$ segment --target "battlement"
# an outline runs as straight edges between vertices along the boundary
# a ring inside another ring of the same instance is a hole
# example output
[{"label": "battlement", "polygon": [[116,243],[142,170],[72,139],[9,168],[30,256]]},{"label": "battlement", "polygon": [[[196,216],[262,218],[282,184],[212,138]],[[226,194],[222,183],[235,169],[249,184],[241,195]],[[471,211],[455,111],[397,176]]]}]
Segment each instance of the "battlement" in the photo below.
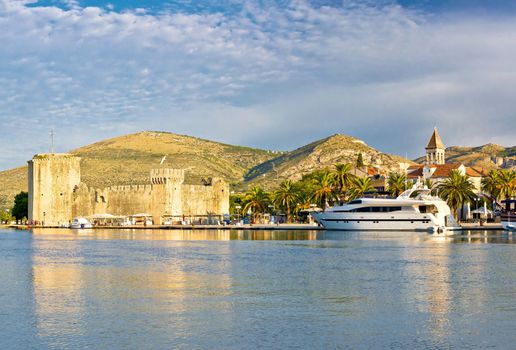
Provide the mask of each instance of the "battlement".
[{"label": "battlement", "polygon": [[33,163],[50,161],[55,162],[76,162],[80,161],[81,158],[69,153],[40,153],[42,154],[37,154],[28,162],[33,162]]},{"label": "battlement", "polygon": [[165,184],[171,182],[184,183],[185,171],[181,169],[159,168],[161,169],[152,169],[150,173],[151,183],[154,184]]},{"label": "battlement", "polygon": [[143,184],[139,185],[117,185],[108,187],[104,190],[106,190],[109,192],[122,192],[131,193],[144,192],[148,192],[152,191],[152,186],[147,184]]}]

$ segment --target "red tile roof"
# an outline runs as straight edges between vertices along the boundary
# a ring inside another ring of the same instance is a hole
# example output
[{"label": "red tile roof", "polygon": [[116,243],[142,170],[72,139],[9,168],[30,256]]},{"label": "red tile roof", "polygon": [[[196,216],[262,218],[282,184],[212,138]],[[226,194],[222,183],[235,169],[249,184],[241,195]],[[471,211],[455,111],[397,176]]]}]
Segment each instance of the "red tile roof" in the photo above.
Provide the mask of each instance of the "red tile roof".
[{"label": "red tile roof", "polygon": [[462,164],[460,163],[449,163],[447,164],[443,164],[435,165],[436,169],[434,172],[431,177],[434,178],[439,178],[448,177],[451,171],[451,170],[455,170],[459,168]]}]

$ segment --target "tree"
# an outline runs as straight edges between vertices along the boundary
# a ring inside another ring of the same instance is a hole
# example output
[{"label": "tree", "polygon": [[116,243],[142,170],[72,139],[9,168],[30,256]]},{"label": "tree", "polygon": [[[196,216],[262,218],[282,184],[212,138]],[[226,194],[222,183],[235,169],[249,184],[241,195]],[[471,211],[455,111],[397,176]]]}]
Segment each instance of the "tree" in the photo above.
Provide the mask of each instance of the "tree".
[{"label": "tree", "polygon": [[507,169],[503,169],[505,170],[500,170],[498,174],[500,195],[504,197],[505,199],[509,199],[516,195],[516,171]]},{"label": "tree", "polygon": [[363,196],[365,193],[370,192],[374,192],[377,190],[373,187],[372,183],[372,179],[367,177],[362,177],[364,178],[355,178],[350,189],[350,198],[348,199],[355,199]]},{"label": "tree", "polygon": [[439,192],[439,196],[448,203],[453,212],[455,217],[458,219],[458,208],[462,207],[466,203],[471,203],[476,196],[474,192],[474,185],[469,180],[467,176],[463,175],[457,170],[452,170],[449,175],[450,176],[438,185]]},{"label": "tree", "polygon": [[244,216],[250,209],[252,214],[252,222],[255,222],[258,214],[264,213],[270,200],[268,193],[258,186],[252,186],[246,193],[244,197],[243,204],[244,202],[243,211]]},{"label": "tree", "polygon": [[12,216],[7,210],[4,210],[0,211],[0,224],[4,223],[9,224],[12,220]]},{"label": "tree", "polygon": [[364,165],[363,157],[362,153],[359,153],[357,158],[356,167],[359,168],[363,167]]},{"label": "tree", "polygon": [[23,219],[28,217],[28,193],[23,191],[18,194],[15,197],[14,201],[14,205],[11,211],[12,216],[19,220]]},{"label": "tree", "polygon": [[329,171],[325,170],[323,171],[315,172],[313,180],[313,191],[312,198],[316,200],[320,204],[322,209],[324,210],[328,203],[328,199],[332,198],[334,187],[334,176]]},{"label": "tree", "polygon": [[352,168],[352,164],[344,164],[340,163],[334,165],[335,169],[334,171],[335,183],[337,187],[337,192],[340,200],[345,202],[347,193],[349,188],[352,183],[352,181],[356,176],[351,173]]},{"label": "tree", "polygon": [[231,194],[229,198],[230,206],[230,214],[240,214],[240,212],[243,206],[244,196],[244,194]]},{"label": "tree", "polygon": [[482,178],[481,183],[482,189],[483,191],[488,193],[492,196],[494,200],[498,200],[500,196],[500,181],[499,172],[496,170],[491,170],[488,174],[488,175]]},{"label": "tree", "polygon": [[294,185],[294,183],[290,180],[286,180],[281,183],[279,187],[274,193],[274,200],[275,204],[281,207],[286,209],[287,215],[287,222],[290,222],[291,212],[291,208],[295,207],[297,200],[298,202],[299,196],[297,190]]},{"label": "tree", "polygon": [[398,197],[400,193],[401,193],[407,189],[407,179],[405,175],[397,172],[394,172],[389,175],[388,183],[389,191],[390,194],[396,197]]}]

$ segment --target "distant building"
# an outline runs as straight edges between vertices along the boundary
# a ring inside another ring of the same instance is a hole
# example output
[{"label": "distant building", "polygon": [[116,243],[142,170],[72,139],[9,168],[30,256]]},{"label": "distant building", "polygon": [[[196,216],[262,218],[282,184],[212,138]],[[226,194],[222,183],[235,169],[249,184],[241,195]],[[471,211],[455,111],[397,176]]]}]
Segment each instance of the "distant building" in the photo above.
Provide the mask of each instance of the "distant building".
[{"label": "distant building", "polygon": [[183,216],[215,216],[229,213],[229,185],[221,179],[217,178],[205,180],[203,184],[195,185],[184,184],[184,170],[163,168],[151,170],[148,184],[140,184],[115,186],[99,189],[92,188],[81,182],[80,158],[70,154],[39,154],[28,162],[29,196],[29,221],[47,226],[55,226],[67,224],[75,217],[79,216],[88,217],[97,214],[108,214],[127,216],[138,214],[148,214],[156,225],[175,217],[177,222]]},{"label": "distant building", "polygon": [[441,164],[445,164],[445,147],[436,128],[434,128],[432,135],[425,149],[426,151],[426,165]]},{"label": "distant building", "polygon": [[408,179],[415,181],[419,179],[423,180],[430,180],[433,185],[437,184],[448,178],[452,170],[456,170],[463,175],[468,176],[469,180],[473,183],[477,192],[481,192],[481,178],[486,175],[486,171],[484,169],[476,167],[469,167],[461,163],[445,163],[445,148],[436,128],[434,130],[426,147],[426,160],[424,165],[421,164],[411,165],[407,168],[407,175]]}]

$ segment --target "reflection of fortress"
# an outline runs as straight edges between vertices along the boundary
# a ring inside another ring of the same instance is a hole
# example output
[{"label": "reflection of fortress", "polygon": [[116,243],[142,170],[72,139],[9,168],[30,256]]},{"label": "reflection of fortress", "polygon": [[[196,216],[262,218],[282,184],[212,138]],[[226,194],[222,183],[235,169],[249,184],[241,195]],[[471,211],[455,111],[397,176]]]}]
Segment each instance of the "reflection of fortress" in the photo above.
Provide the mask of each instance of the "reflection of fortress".
[{"label": "reflection of fortress", "polygon": [[80,158],[69,154],[39,154],[29,161],[28,173],[29,181],[29,220],[50,226],[68,223],[73,217],[107,213],[115,215],[132,215],[138,213],[147,213],[152,215],[154,223],[161,224],[164,216],[172,216],[221,215],[229,212],[229,186],[221,179],[216,178],[202,185],[192,185],[184,184],[184,169],[153,169],[150,174],[150,183],[141,185],[114,186],[101,189],[90,188],[85,184],[81,182],[80,165]]}]

